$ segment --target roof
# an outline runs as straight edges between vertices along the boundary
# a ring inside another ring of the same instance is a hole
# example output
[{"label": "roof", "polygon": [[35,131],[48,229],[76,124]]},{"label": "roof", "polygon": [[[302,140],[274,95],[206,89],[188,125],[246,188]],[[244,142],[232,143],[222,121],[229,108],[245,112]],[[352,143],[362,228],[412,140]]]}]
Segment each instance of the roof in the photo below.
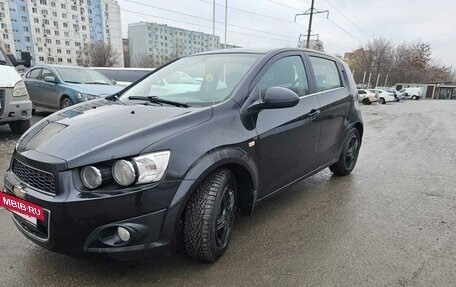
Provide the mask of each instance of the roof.
[{"label": "roof", "polygon": [[225,49],[209,51],[204,52],[196,54],[197,55],[219,54],[241,53],[252,54],[267,54],[273,52],[275,53],[291,51],[297,51],[310,52],[324,55],[329,56],[333,58],[336,58],[333,56],[331,56],[326,53],[319,51],[311,49],[299,48],[233,48],[231,49]]}]

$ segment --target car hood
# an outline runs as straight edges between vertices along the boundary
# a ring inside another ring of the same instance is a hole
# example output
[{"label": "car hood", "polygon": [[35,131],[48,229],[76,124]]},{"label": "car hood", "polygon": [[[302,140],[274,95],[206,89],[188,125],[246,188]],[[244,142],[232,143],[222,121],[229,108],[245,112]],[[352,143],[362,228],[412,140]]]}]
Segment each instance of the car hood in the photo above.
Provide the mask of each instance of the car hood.
[{"label": "car hood", "polygon": [[115,85],[111,85],[89,84],[70,84],[66,83],[65,85],[70,88],[81,93],[83,93],[98,96],[106,96],[111,95],[125,88],[125,87]]},{"label": "car hood", "polygon": [[71,168],[94,163],[131,156],[137,155],[148,146],[174,134],[190,128],[208,120],[212,117],[212,107],[198,108],[185,108],[158,106],[134,105],[126,105],[102,99],[76,105],[53,114],[37,123],[20,138],[16,150],[26,156],[28,151],[36,152],[66,161],[66,167]]}]

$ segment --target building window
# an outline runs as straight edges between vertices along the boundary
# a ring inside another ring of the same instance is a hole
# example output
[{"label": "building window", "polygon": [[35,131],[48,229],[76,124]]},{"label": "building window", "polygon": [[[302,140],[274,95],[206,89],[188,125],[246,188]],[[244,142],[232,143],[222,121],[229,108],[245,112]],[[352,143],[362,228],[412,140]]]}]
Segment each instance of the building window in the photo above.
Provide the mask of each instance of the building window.
[{"label": "building window", "polygon": [[72,60],[71,59],[67,59],[67,63],[72,63]]}]

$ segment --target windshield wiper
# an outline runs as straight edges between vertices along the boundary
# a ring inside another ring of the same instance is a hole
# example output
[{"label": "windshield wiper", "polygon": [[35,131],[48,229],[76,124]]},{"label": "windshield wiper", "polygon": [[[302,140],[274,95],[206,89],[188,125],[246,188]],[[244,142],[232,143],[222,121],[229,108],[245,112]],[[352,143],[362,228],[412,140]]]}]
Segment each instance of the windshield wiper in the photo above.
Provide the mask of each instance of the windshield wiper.
[{"label": "windshield wiper", "polygon": [[73,81],[64,81],[67,83],[82,84],[81,82]]},{"label": "windshield wiper", "polygon": [[89,82],[84,84],[92,84],[107,85],[111,85],[109,83],[101,82]]},{"label": "windshield wiper", "polygon": [[8,63],[4,60],[0,60],[0,65],[5,65]]},{"label": "windshield wiper", "polygon": [[174,101],[167,100],[154,96],[129,96],[128,99],[131,100],[147,100],[152,103],[159,103],[172,105],[178,107],[184,107],[186,108],[191,107],[187,104]]}]

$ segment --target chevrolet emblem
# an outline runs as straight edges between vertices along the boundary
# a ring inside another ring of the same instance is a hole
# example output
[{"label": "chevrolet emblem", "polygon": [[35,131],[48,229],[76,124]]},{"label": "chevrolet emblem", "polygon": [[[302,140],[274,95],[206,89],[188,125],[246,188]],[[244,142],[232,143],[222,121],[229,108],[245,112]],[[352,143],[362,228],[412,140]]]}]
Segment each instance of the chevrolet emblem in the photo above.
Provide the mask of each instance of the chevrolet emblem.
[{"label": "chevrolet emblem", "polygon": [[25,197],[25,193],[26,193],[22,187],[17,185],[14,185],[13,187],[13,191],[14,195],[15,195],[20,198],[24,199]]}]

